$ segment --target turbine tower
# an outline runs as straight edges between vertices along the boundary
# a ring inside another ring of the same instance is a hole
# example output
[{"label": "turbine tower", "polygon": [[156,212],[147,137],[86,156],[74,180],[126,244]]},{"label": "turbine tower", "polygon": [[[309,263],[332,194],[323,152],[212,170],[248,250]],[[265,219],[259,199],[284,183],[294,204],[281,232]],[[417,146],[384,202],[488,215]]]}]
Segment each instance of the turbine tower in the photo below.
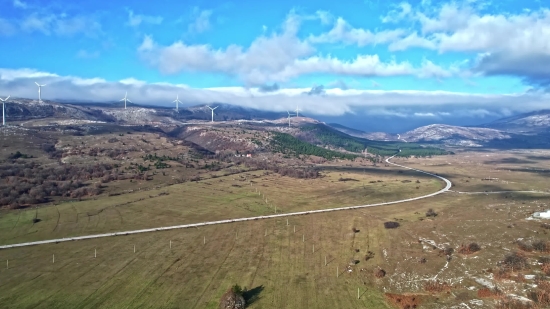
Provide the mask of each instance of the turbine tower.
[{"label": "turbine tower", "polygon": [[219,106],[212,108],[210,106],[206,106],[210,109],[211,109],[212,114],[212,118],[211,122],[213,122],[214,112],[215,109],[219,107]]},{"label": "turbine tower", "polygon": [[128,102],[132,103],[133,102],[128,99],[127,98],[127,93],[126,91],[125,97],[119,101],[124,101],[124,107],[126,110],[126,102]]},{"label": "turbine tower", "polygon": [[178,108],[178,103],[183,103],[179,100],[179,96],[178,94],[176,100],[173,101],[173,103],[176,103],[176,111],[180,110]]},{"label": "turbine tower", "polygon": [[299,112],[300,110],[297,104],[297,109],[295,110],[296,112],[296,117],[299,117]]},{"label": "turbine tower", "polygon": [[41,87],[46,86],[46,84],[41,85],[36,82],[35,83],[38,87],[39,103],[41,102]]},{"label": "turbine tower", "polygon": [[11,97],[9,96],[5,99],[1,99],[0,97],[0,101],[2,101],[2,106],[3,106],[2,110],[2,114],[3,126],[5,126],[5,102]]},{"label": "turbine tower", "polygon": [[293,115],[288,111],[287,110],[288,115],[288,119],[289,127],[291,126],[290,120],[291,122],[291,117],[289,116]]}]

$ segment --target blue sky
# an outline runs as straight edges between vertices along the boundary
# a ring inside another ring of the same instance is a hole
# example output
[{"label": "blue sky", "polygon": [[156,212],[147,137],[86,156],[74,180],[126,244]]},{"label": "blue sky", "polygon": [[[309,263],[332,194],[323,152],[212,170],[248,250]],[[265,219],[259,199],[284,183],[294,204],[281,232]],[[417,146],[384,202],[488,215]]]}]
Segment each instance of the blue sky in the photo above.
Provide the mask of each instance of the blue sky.
[{"label": "blue sky", "polygon": [[44,99],[84,99],[102,101],[118,100],[126,90],[136,103],[165,104],[178,93],[186,104],[208,103],[214,101],[282,111],[299,104],[306,113],[323,117],[355,116],[357,122],[366,117],[389,117],[397,121],[407,118],[413,123],[454,122],[482,122],[519,112],[546,108],[550,77],[550,11],[544,1],[481,1],[477,0],[451,1],[420,0],[406,1],[355,0],[347,1],[190,1],[101,1],[93,2],[18,0],[0,0],[0,94],[35,98],[34,80],[48,84],[43,90]]}]

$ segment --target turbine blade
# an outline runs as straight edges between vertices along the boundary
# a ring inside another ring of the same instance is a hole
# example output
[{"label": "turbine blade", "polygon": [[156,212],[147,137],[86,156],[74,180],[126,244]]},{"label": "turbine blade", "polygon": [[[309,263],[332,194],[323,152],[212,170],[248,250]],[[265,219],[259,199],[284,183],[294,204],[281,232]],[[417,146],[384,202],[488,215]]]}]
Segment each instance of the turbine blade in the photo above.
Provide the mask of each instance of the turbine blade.
[{"label": "turbine blade", "polygon": [[36,85],[40,87],[40,86],[36,81],[35,83]]},{"label": "turbine blade", "polygon": [[127,102],[134,103],[128,99],[127,98]]},{"label": "turbine blade", "polygon": [[9,95],[5,100],[4,98],[4,101],[8,100],[10,97]]}]

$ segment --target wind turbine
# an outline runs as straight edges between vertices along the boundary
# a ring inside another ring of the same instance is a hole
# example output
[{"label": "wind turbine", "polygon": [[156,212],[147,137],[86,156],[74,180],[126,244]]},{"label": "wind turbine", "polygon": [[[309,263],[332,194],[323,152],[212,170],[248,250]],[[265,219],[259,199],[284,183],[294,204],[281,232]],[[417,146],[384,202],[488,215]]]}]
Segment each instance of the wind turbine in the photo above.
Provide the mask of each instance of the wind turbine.
[{"label": "wind turbine", "polygon": [[179,100],[179,96],[178,94],[176,100],[173,101],[173,103],[176,103],[176,111],[178,111],[178,103],[183,103]]},{"label": "wind turbine", "polygon": [[214,111],[215,109],[219,107],[219,106],[212,108],[210,106],[206,106],[210,109],[211,109],[212,115],[212,120],[211,120],[213,123]]},{"label": "wind turbine", "polygon": [[132,103],[133,102],[128,99],[127,98],[127,93],[126,91],[125,97],[119,101],[124,101],[124,107],[126,110],[126,102],[128,102]]},{"label": "wind turbine", "polygon": [[290,126],[290,122],[291,118],[290,117],[292,114],[288,111],[287,110],[288,116],[289,128]]},{"label": "wind turbine", "polygon": [[295,109],[296,113],[296,117],[299,117],[299,112],[300,110],[298,106],[297,107],[296,111]]},{"label": "wind turbine", "polygon": [[3,106],[2,110],[2,114],[3,126],[5,126],[5,102],[11,97],[9,96],[5,99],[1,99],[0,97],[0,101],[2,101],[2,106]]},{"label": "wind turbine", "polygon": [[39,100],[39,104],[41,101],[41,87],[46,86],[46,84],[41,85],[36,82],[35,83],[38,87]]}]

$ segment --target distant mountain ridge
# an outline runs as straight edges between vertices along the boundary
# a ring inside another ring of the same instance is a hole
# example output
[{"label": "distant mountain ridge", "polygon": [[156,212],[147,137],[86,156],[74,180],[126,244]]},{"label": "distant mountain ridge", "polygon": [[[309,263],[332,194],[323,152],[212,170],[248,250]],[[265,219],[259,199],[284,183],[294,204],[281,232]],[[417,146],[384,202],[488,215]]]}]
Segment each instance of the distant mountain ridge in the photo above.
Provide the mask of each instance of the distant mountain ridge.
[{"label": "distant mountain ridge", "polygon": [[537,131],[546,130],[550,129],[550,110],[539,110],[541,111],[536,111],[517,115],[500,119],[480,126],[483,127],[497,129],[505,131],[514,132],[530,132]]}]

